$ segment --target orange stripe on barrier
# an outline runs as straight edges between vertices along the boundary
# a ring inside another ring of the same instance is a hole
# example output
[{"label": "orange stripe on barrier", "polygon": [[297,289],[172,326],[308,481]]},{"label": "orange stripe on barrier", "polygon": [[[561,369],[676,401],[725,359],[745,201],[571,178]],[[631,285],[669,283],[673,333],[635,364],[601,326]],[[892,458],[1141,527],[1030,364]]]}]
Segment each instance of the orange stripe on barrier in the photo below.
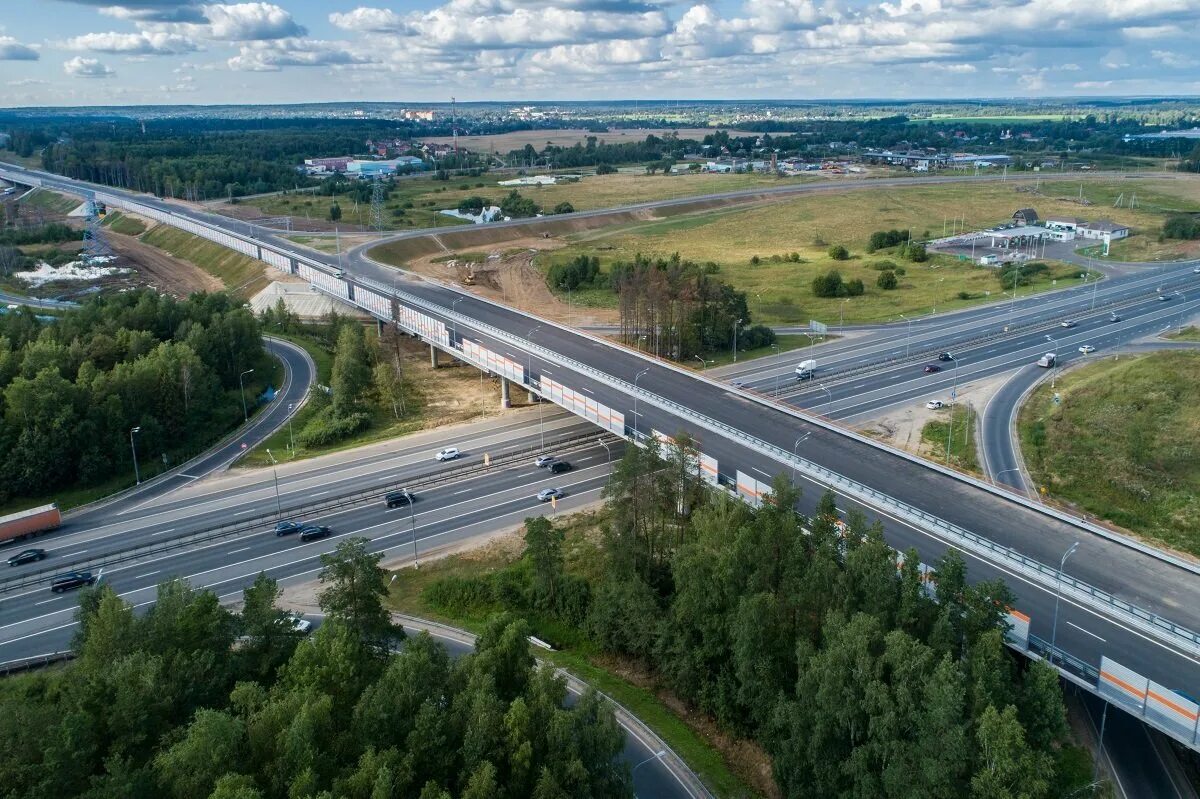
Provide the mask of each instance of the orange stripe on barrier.
[{"label": "orange stripe on barrier", "polygon": [[1106,679],[1121,688],[1144,701],[1146,698],[1146,693],[1135,688],[1122,680],[1107,672],[1101,670],[1100,675],[1101,679]]},{"label": "orange stripe on barrier", "polygon": [[1192,712],[1170,700],[1152,691],[1148,691],[1148,696],[1158,702],[1168,707],[1172,710],[1184,716],[1194,722],[1200,717],[1200,714]]},{"label": "orange stripe on barrier", "polygon": [[1024,622],[1028,624],[1031,620],[1029,616],[1015,609],[1009,608],[1008,612],[1012,615]]}]

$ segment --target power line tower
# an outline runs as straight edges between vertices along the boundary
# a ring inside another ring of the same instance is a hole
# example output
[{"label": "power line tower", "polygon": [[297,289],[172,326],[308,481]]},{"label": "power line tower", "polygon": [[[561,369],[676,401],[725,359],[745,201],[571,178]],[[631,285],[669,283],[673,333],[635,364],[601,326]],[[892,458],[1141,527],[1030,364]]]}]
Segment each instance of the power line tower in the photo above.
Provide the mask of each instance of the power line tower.
[{"label": "power line tower", "polygon": [[102,224],[103,219],[107,212],[104,205],[96,201],[94,195],[88,197],[85,203],[85,226],[82,253],[85,261],[91,261],[102,258],[113,258],[114,254],[107,240]]},{"label": "power line tower", "polygon": [[373,180],[371,200],[371,221],[373,229],[380,233],[383,229],[384,223],[384,189],[382,180],[378,175]]}]

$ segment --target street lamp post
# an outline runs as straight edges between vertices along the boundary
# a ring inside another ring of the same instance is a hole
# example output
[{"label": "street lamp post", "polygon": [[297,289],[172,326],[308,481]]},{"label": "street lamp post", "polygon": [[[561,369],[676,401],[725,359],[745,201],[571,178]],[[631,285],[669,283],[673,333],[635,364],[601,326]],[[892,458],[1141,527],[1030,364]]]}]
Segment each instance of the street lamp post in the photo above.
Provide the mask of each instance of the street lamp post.
[{"label": "street lamp post", "polygon": [[288,420],[289,432],[289,442],[292,458],[295,458],[294,434],[293,427],[293,419],[292,412],[294,408],[294,403],[289,403],[288,408],[289,416]]},{"label": "street lamp post", "polygon": [[[536,393],[539,412],[539,429],[540,449],[544,451],[544,432],[543,421],[542,398],[540,393]],[[529,352],[527,362],[528,365],[526,379],[532,395],[533,380],[531,368],[531,352]],[[527,337],[527,341],[532,341],[532,336],[540,329],[541,325],[537,325],[528,332]]]},{"label": "street lamp post", "polygon": [[795,461],[798,460],[798,454],[797,452],[799,444],[811,436],[811,431],[810,433],[806,433],[796,439],[793,448],[793,453],[794,459],[792,465],[792,476],[791,481],[794,487],[795,483],[796,467]]},{"label": "street lamp post", "polygon": [[1051,367],[1052,385],[1052,390],[1055,386],[1056,374],[1058,368],[1059,356],[1057,343],[1055,339],[1047,333],[1045,337],[1053,346],[1055,355],[1054,362]]},{"label": "street lamp post", "polygon": [[818,384],[818,388],[826,393],[827,397],[826,407],[826,411],[825,415],[828,417],[831,409],[832,397],[831,391],[822,384]]},{"label": "street lamp post", "polygon": [[651,369],[648,367],[637,373],[634,379],[634,383],[635,393],[634,398],[635,402],[634,413],[634,425],[635,439],[639,431],[639,421],[640,417],[637,409],[639,397],[637,391],[638,380]]},{"label": "street lamp post", "polygon": [[417,547],[417,536],[415,524],[415,518],[414,505],[411,495],[409,499],[411,538],[412,538],[412,550],[414,562],[414,569],[419,569],[419,561]]},{"label": "street lamp post", "polygon": [[281,519],[282,517],[280,496],[277,472],[277,463],[269,448],[267,448],[266,452],[272,463],[272,468],[274,479],[275,494],[277,503],[277,517]]},{"label": "street lamp post", "polygon": [[948,427],[948,434],[946,454],[946,461],[948,465],[950,461],[951,444],[956,404],[956,393],[958,370],[958,359],[947,353],[954,364],[954,376],[951,397],[951,402],[950,417]]},{"label": "street lamp post", "polygon": [[733,341],[732,346],[733,362],[737,362],[737,337],[739,328],[743,320],[739,318],[734,322],[733,329]]},{"label": "street lamp post", "polygon": [[466,298],[461,296],[452,301],[451,308],[451,317],[452,329],[456,338],[458,337],[457,324],[456,318],[454,318],[457,303],[462,301]]},{"label": "street lamp post", "polygon": [[136,449],[133,436],[141,430],[140,426],[136,426],[130,429],[130,436],[131,448],[135,473],[135,480],[137,485],[140,485],[140,475],[138,465]]},{"label": "street lamp post", "polygon": [[699,355],[693,355],[694,358],[700,361],[702,371],[704,371],[708,362]]},{"label": "street lamp post", "polygon": [[1060,561],[1060,567],[1056,579],[1055,604],[1055,609],[1052,628],[1052,636],[1050,644],[1050,653],[1051,663],[1053,663],[1056,653],[1056,636],[1058,616],[1061,591],[1061,580],[1067,558],[1080,546],[1080,542],[1076,541],[1064,553]]},{"label": "street lamp post", "polygon": [[598,438],[598,443],[605,448],[606,452],[606,462],[611,464],[611,448],[602,438]]},{"label": "street lamp post", "polygon": [[908,318],[905,314],[900,314],[900,317],[906,321],[906,336],[905,357],[908,358],[910,352],[911,330],[911,326],[912,320]]},{"label": "street lamp post", "polygon": [[244,385],[243,380],[244,376],[254,372],[253,368],[239,374],[239,387],[244,413],[244,421],[248,421],[248,411],[244,391]]}]

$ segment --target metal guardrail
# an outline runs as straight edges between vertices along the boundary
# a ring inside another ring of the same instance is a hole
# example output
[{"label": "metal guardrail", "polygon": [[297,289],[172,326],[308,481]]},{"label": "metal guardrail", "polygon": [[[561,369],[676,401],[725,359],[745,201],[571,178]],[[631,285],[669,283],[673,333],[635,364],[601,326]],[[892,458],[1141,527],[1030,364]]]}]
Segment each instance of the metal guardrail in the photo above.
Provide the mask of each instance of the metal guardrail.
[{"label": "metal guardrail", "polygon": [[0,663],[0,676],[7,676],[34,670],[58,663],[73,660],[76,656],[75,652],[69,651],[54,652],[27,658],[13,660]]},{"label": "metal guardrail", "polygon": [[[388,492],[404,488],[427,488],[488,473],[498,468],[507,467],[545,449],[540,444],[492,458],[489,464],[478,463],[458,468],[416,475],[385,487],[377,487],[364,491],[350,492],[316,502],[286,506],[279,512],[271,512],[232,524],[195,531],[176,537],[122,550],[113,551],[30,572],[0,583],[0,594],[38,585],[63,572],[93,570],[193,546],[230,538],[269,527],[286,516],[304,516],[364,504],[381,499]],[[546,442],[546,447],[569,452],[604,439],[605,435],[588,432]]]},{"label": "metal guardrail", "polygon": [[[883,505],[918,523],[931,525],[941,533],[977,553],[995,556],[1045,584],[1047,570],[1058,580],[1059,573],[1011,549],[999,545],[806,460],[798,458],[776,446],[607,374],[600,370],[483,322],[473,319],[409,293],[373,280],[355,277],[355,282],[424,309],[440,316],[486,332],[493,337],[590,376],[595,380],[720,434],[730,436],[752,449],[803,472],[812,479],[840,484],[844,491],[871,504]],[[1162,638],[1165,634],[1194,653],[1200,653],[1200,634],[1079,581],[1069,578],[1061,582],[1077,596],[1104,611],[1114,612],[1145,631]],[[289,254],[324,271],[332,270],[330,265]],[[959,476],[950,470],[942,470],[949,475]],[[1062,514],[1050,514],[1068,521]],[[1047,511],[1025,503],[1036,510]],[[8,589],[0,585],[0,592]]]}]

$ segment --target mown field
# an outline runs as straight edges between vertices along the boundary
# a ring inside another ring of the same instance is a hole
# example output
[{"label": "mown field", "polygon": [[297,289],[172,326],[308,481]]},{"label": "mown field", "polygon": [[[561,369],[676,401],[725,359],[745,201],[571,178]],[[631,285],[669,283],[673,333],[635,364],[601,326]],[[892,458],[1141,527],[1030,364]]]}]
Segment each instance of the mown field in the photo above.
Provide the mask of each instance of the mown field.
[{"label": "mown field", "polygon": [[[1200,353],[1173,351],[1098,361],[1060,376],[1054,389],[1047,383],[1034,392],[1020,413],[1019,428],[1023,455],[1036,484],[1054,497],[1073,503],[1093,516],[1113,522],[1140,535],[1193,554],[1200,552]],[[1056,390],[1062,400],[1059,406],[1052,401]]]},{"label": "mown field", "polygon": [[[539,187],[535,186],[517,187],[518,191],[548,211],[565,201],[579,211],[615,207],[649,201],[806,182],[818,179],[810,176],[782,178],[759,174],[714,174],[708,173],[668,175],[624,171],[608,175],[588,175],[578,182]],[[497,186],[498,181],[510,179],[512,175],[485,175],[480,177],[437,181],[422,179],[398,181],[385,206],[385,227],[392,229],[462,225],[463,221],[440,214],[440,210],[457,208],[460,200],[477,195],[496,205],[513,188]],[[305,194],[278,194],[244,202],[272,216],[292,215],[300,218],[327,219],[332,198]],[[357,203],[344,197],[339,199],[342,224],[369,227],[372,221],[369,203]]]},{"label": "mown field", "polygon": [[[1139,183],[1139,196],[1147,199],[1135,209],[1110,207],[1124,181],[1084,182],[1083,195],[1095,205],[1084,207],[1064,198],[1079,191],[1079,184],[1041,183],[1041,194],[1015,191],[1017,186],[1031,187],[1033,182],[1023,179],[1012,183],[898,187],[804,197],[747,208],[731,208],[580,233],[569,237],[572,245],[538,257],[543,267],[584,254],[600,258],[602,265],[631,260],[638,253],[668,256],[677,251],[683,258],[719,264],[723,278],[747,293],[756,322],[793,323],[816,319],[831,324],[895,320],[902,313],[909,315],[949,310],[1001,298],[1001,288],[994,269],[939,255],[924,263],[911,263],[883,250],[871,255],[864,251],[872,231],[910,228],[915,237],[940,236],[951,218],[964,216],[967,229],[986,227],[1008,220],[1017,208],[1034,206],[1041,215],[1104,216],[1156,234],[1163,216],[1149,207],[1187,207],[1192,198],[1166,192],[1177,188],[1200,189],[1200,180]],[[812,278],[836,267],[845,279],[862,278],[867,290],[864,296],[846,299],[814,297],[811,287]],[[1031,286],[1022,286],[1021,293],[1065,287],[1081,279],[1079,267],[1058,264]],[[881,261],[891,261],[907,270],[897,290],[885,291],[876,286]],[[596,305],[616,302],[609,294],[593,291],[576,293],[575,301]],[[840,243],[850,251],[850,260],[837,262],[828,257],[829,246]],[[795,251],[801,257],[799,264],[782,259]]]}]

